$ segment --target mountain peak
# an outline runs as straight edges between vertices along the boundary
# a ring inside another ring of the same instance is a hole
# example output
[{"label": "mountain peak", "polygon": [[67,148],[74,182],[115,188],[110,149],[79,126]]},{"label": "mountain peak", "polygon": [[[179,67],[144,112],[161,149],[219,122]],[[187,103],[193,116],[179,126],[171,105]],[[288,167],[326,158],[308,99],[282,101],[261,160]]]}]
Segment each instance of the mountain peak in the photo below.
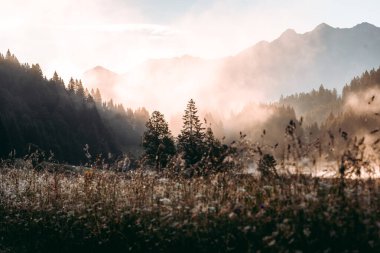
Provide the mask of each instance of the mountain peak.
[{"label": "mountain peak", "polygon": [[98,65],[99,66],[95,66],[92,70],[97,71],[111,71],[106,68],[102,66]]},{"label": "mountain peak", "polygon": [[293,29],[286,29],[286,31],[282,33],[281,37],[282,36],[286,35],[285,36],[293,35],[297,34],[295,30]]},{"label": "mountain peak", "polygon": [[293,36],[297,35],[296,31],[293,29],[288,29],[282,33],[280,37],[283,38],[293,37]]},{"label": "mountain peak", "polygon": [[317,25],[313,31],[325,31],[333,29],[335,29],[329,25],[325,23],[322,23],[318,25],[318,27]]},{"label": "mountain peak", "polygon": [[358,24],[352,28],[367,29],[367,30],[370,29],[374,29],[379,28],[374,25],[367,22],[361,22],[363,23]]},{"label": "mountain peak", "polygon": [[86,71],[85,70],[85,74],[96,74],[94,73],[101,74],[99,73],[107,74],[116,75],[118,74],[102,66],[99,65],[95,67]]},{"label": "mountain peak", "polygon": [[101,69],[106,69],[102,66],[98,65],[93,68],[94,69],[98,70]]}]

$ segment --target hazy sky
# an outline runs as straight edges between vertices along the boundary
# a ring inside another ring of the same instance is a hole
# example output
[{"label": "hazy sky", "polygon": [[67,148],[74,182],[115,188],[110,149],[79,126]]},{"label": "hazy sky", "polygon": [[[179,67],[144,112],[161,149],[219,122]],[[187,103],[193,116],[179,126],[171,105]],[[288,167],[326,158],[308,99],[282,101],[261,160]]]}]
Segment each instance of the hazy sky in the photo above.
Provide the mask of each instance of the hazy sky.
[{"label": "hazy sky", "polygon": [[234,54],[261,40],[271,40],[277,37],[288,28],[292,28],[301,33],[312,29],[321,22],[325,22],[334,27],[351,27],[364,21],[380,26],[380,16],[377,12],[380,8],[380,1],[376,0],[264,0],[114,0],[68,0],[64,1],[42,0],[0,0],[0,52],[5,53],[8,48],[18,57],[21,62],[39,63],[49,78],[55,69],[67,80],[68,76],[80,77],[84,71],[97,65],[101,65],[120,73],[124,73],[133,66],[149,58],[164,58],[187,54],[207,58],[216,58]]}]

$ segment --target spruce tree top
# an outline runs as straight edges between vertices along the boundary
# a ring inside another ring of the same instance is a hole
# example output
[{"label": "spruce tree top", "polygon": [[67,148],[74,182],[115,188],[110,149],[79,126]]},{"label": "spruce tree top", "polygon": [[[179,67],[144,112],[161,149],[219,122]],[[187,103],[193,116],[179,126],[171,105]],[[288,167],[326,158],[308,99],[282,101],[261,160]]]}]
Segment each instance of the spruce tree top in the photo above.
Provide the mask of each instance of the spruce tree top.
[{"label": "spruce tree top", "polygon": [[194,135],[201,135],[203,134],[203,130],[202,125],[197,114],[197,112],[198,112],[193,99],[191,99],[188,103],[185,111],[185,115],[183,117],[183,127],[181,131],[182,136],[183,135],[187,135],[187,134],[191,136]]}]

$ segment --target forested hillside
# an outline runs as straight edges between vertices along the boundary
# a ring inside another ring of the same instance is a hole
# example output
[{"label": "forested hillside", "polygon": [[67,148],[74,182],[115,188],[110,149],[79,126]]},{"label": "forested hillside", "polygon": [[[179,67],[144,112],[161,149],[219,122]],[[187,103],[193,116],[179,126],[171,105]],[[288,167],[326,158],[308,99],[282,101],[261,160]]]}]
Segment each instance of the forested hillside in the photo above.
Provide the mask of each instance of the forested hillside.
[{"label": "forested hillside", "polygon": [[338,95],[336,89],[330,90],[325,88],[322,84],[318,90],[314,90],[314,88],[311,92],[303,93],[298,93],[285,97],[282,96],[279,101],[279,104],[293,107],[296,114],[302,116],[306,124],[323,123],[328,117],[332,113],[337,114],[341,111],[342,103],[342,99]]},{"label": "forested hillside", "polygon": [[[331,158],[332,151],[339,153],[348,148],[356,142],[362,141],[367,147],[366,151],[370,152],[378,150],[377,146],[380,142],[379,134],[380,116],[380,69],[365,72],[359,77],[355,77],[350,83],[345,85],[339,95],[336,89],[330,90],[321,85],[319,89],[280,98],[278,102],[267,104],[258,104],[252,103],[245,106],[241,112],[234,114],[222,124],[213,124],[213,130],[221,136],[225,136],[228,141],[236,140],[239,136],[239,131],[247,135],[248,139],[270,147],[276,147],[270,151],[282,160],[289,141],[287,130],[289,125],[294,130],[290,139],[294,139],[299,149],[308,151],[311,149],[320,150],[319,155],[327,155]],[[300,157],[308,155],[300,153]]]},{"label": "forested hillside", "polygon": [[74,163],[84,162],[87,158],[83,149],[87,143],[91,155],[112,153],[117,154],[130,151],[138,151],[145,122],[149,116],[147,111],[143,108],[134,112],[130,109],[124,110],[123,105],[114,105],[112,101],[106,103],[102,102],[100,93],[92,91],[92,95],[83,88],[81,81],[71,79],[66,88],[62,79],[55,73],[51,79],[47,79],[43,74],[38,64],[20,64],[16,57],[9,52],[4,56],[0,54],[0,156],[5,157],[11,152],[16,152],[17,156],[23,156],[37,149],[55,153],[53,157],[59,161]]},{"label": "forested hillside", "polygon": [[[89,159],[83,148],[88,145],[91,159],[100,154],[104,157],[111,153],[115,157],[119,154],[125,153],[142,154],[142,137],[150,114],[142,107],[134,111],[112,101],[103,101],[99,90],[86,90],[80,80],[70,80],[66,87],[62,79],[55,73],[51,80],[44,77],[39,65],[20,64],[15,56],[8,51],[5,56],[0,55],[0,157],[7,157],[10,152],[16,152],[18,158],[38,149],[54,153],[54,158],[61,162],[84,163]],[[239,138],[239,131],[245,134],[252,140],[277,148],[273,153],[279,155],[285,151],[285,130],[291,121],[295,128],[295,134],[300,144],[318,142],[321,147],[325,145],[329,150],[335,145],[345,145],[346,140],[355,136],[368,136],[366,142],[378,142],[376,135],[380,120],[380,104],[379,99],[380,69],[365,72],[361,77],[356,77],[344,87],[341,95],[335,90],[330,90],[323,87],[308,93],[302,93],[280,98],[279,102],[268,104],[249,104],[240,112],[233,115],[225,121],[212,120],[212,114],[206,116],[218,138],[225,136],[225,144]]]}]

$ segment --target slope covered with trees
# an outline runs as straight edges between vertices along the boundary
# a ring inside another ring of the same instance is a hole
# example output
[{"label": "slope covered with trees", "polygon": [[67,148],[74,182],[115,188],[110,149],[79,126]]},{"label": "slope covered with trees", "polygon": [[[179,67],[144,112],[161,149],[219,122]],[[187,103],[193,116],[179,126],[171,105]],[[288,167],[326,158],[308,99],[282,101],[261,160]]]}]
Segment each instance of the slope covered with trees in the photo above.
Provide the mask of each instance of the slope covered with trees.
[{"label": "slope covered with trees", "polygon": [[23,156],[36,149],[53,152],[56,160],[74,163],[83,162],[87,159],[82,148],[87,144],[92,155],[111,153],[115,154],[134,150],[138,147],[148,113],[144,108],[134,112],[130,110],[125,111],[121,105],[115,105],[111,102],[103,104],[99,93],[93,92],[94,97],[85,89],[80,81],[71,79],[66,88],[62,79],[55,73],[51,79],[45,78],[38,64],[20,64],[16,57],[8,51],[5,56],[0,55],[0,157],[6,157],[11,151],[16,152],[17,156]]},{"label": "slope covered with trees", "polygon": [[296,114],[302,116],[306,124],[321,123],[325,121],[329,117],[330,113],[337,114],[341,112],[342,103],[342,99],[338,95],[336,89],[330,90],[321,85],[318,90],[313,89],[311,92],[305,93],[298,93],[285,97],[281,96],[279,103],[281,105],[285,105],[294,108]]}]

